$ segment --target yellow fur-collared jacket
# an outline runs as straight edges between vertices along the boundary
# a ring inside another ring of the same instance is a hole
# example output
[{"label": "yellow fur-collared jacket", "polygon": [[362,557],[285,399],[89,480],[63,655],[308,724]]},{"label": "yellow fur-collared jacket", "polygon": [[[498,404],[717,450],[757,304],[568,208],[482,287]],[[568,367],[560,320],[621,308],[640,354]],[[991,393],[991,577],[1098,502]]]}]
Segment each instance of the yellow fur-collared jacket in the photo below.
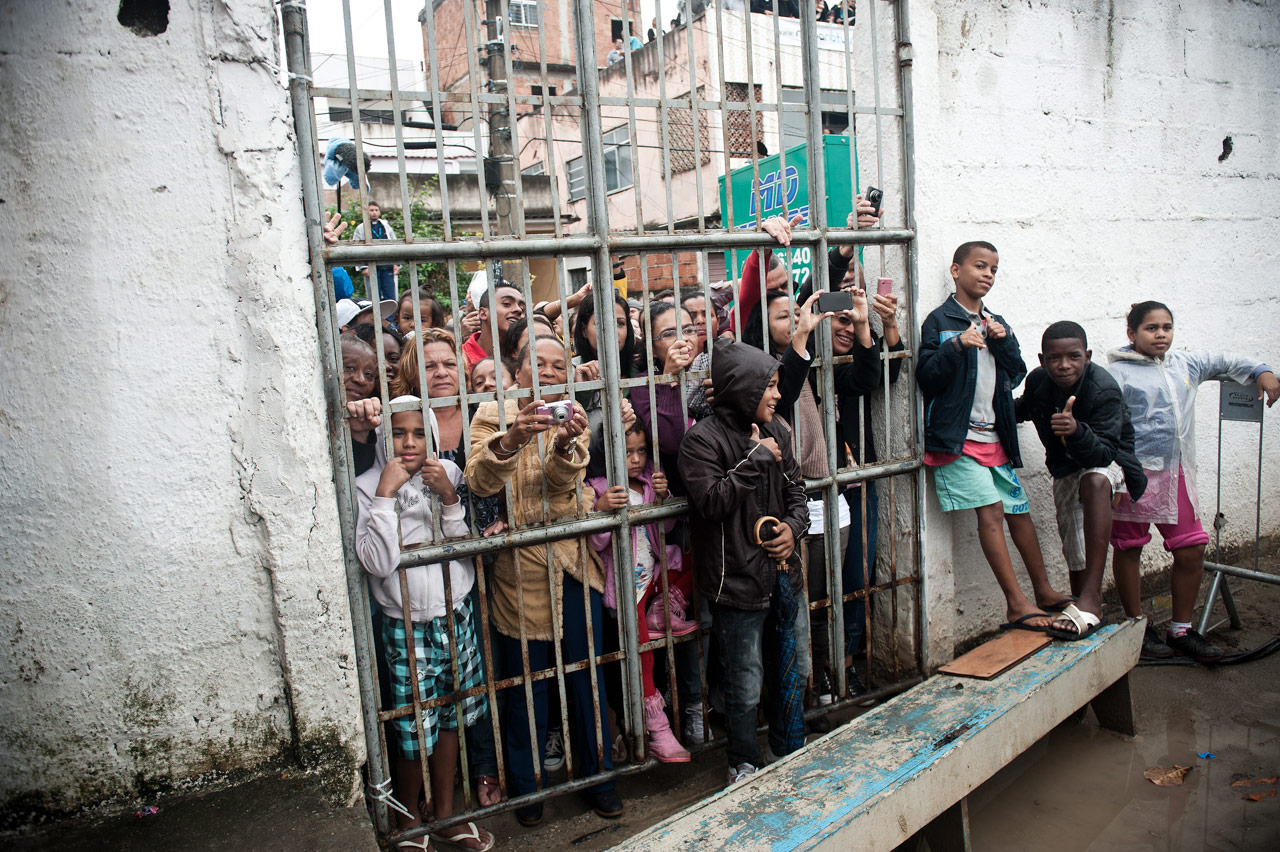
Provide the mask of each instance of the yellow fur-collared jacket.
[{"label": "yellow fur-collared jacket", "polygon": [[[578,436],[572,456],[567,458],[554,451],[552,431],[544,433],[545,456],[539,460],[537,439],[531,441],[510,458],[502,459],[493,450],[505,432],[500,425],[497,402],[482,403],[471,422],[471,447],[464,476],[470,489],[479,496],[498,495],[509,480],[512,494],[507,509],[508,522],[513,528],[582,516],[592,508],[593,490],[583,484],[588,457],[586,436]],[[498,552],[487,592],[495,625],[502,634],[515,638],[520,637],[519,594],[523,599],[526,634],[530,640],[551,641],[560,638],[560,623],[553,624],[552,593],[559,608],[563,571],[594,591],[604,591],[603,566],[584,535],[555,541],[551,545],[554,582],[548,583],[547,546],[541,545],[508,549]],[[506,423],[513,424],[521,406],[514,400],[506,400]],[[549,505],[545,513],[542,503],[544,482]]]}]

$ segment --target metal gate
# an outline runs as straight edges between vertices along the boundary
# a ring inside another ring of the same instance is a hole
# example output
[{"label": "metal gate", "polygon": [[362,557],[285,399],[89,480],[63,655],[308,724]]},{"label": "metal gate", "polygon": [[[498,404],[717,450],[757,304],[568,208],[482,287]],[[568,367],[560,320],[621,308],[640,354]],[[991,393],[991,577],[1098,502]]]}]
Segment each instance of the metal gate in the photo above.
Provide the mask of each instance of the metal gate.
[{"label": "metal gate", "polygon": [[[634,406],[652,439],[654,471],[674,476],[671,436],[689,425],[689,401],[714,360],[714,333],[708,333],[709,362],[685,364],[671,350],[698,346],[697,308],[710,317],[739,283],[712,281],[712,271],[732,276],[751,249],[776,248],[792,281],[806,265],[815,291],[837,290],[824,260],[835,247],[854,246],[865,279],[892,278],[903,348],[881,353],[881,386],[855,400],[862,424],[874,424],[874,446],[840,447],[835,370],[843,361],[824,322],[810,343],[829,474],[805,481],[829,520],[847,499],[858,542],[850,570],[830,522],[809,580],[825,579],[827,592],[812,590],[808,608],[829,648],[835,700],[810,707],[810,718],[901,690],[927,671],[928,623],[922,548],[923,490],[921,415],[912,372],[918,320],[908,2],[840,3],[818,21],[820,3],[656,1],[657,30],[645,44],[638,0],[429,0],[416,19],[394,20],[392,0],[383,0],[385,77],[365,82],[355,38],[378,6],[342,2],[343,80],[326,86],[311,55],[305,2],[286,0],[281,6],[304,193],[334,464],[369,753],[368,775],[379,833],[397,840],[420,836],[426,827],[393,832],[389,809],[398,809],[387,723],[412,717],[419,755],[426,755],[423,715],[482,695],[497,773],[505,790],[512,786],[503,746],[510,734],[498,710],[517,700],[531,706],[541,683],[558,695],[566,747],[564,776],[543,771],[536,716],[527,713],[535,789],[485,809],[463,783],[464,812],[429,824],[433,830],[647,768],[641,654],[655,653],[677,735],[688,705],[712,709],[707,619],[694,584],[686,614],[700,629],[674,637],[670,620],[646,642],[630,567],[615,576],[616,616],[602,632],[592,593],[581,595],[583,613],[564,611],[565,570],[587,579],[591,566],[558,564],[556,545],[610,532],[614,566],[637,565],[631,529],[659,522],[652,594],[670,602],[679,574],[668,571],[668,542],[697,559],[697,532],[686,525],[687,502],[677,497],[601,512],[580,475],[567,490],[556,484],[555,451],[590,455],[585,443],[536,437],[536,477],[508,476],[496,498],[510,528],[486,537],[477,518],[481,497],[471,490],[468,534],[446,539],[434,494],[430,542],[402,547],[396,575],[402,601],[411,597],[407,570],[465,559],[474,570],[474,591],[454,595],[452,571],[442,571],[449,645],[457,649],[459,600],[473,599],[484,684],[431,698],[420,693],[415,643],[408,643],[412,699],[401,707],[387,700],[374,622],[391,617],[371,606],[369,577],[356,553],[357,491],[332,270],[369,265],[367,289],[376,294],[380,266],[404,266],[395,285],[417,388],[439,420],[462,416],[456,450],[477,466],[488,445],[471,444],[477,421],[496,415],[499,432],[513,426],[509,406],[560,393],[599,414],[606,482],[627,482],[625,410]],[[499,289],[559,319],[568,359],[594,354],[594,368],[540,371],[538,332],[515,370],[527,384],[478,392],[469,386],[467,343],[500,351]],[[606,765],[610,711],[597,700],[590,711],[596,755],[570,748],[570,694],[584,672],[596,697],[602,677],[621,681],[612,730],[623,732],[627,757],[597,776],[575,777],[575,765]],[[327,241],[323,229],[345,190],[324,180],[345,165],[328,156],[332,138],[346,134],[356,153],[381,152],[378,169],[358,154],[347,161],[346,198],[359,195],[362,241]],[[567,643],[538,644],[529,626],[540,617],[525,588],[532,572],[545,572],[553,630],[570,616],[585,621],[586,659],[565,660]],[[453,353],[451,393],[430,393],[426,349],[436,343],[428,294],[447,309]],[[614,299],[616,276],[637,308],[639,329],[591,327],[592,353],[582,351],[569,318],[631,315]],[[874,229],[829,220],[829,209],[848,209],[859,184],[884,190],[883,217]],[[849,696],[844,661],[846,619],[865,618],[865,648],[854,647],[872,690]],[[372,340],[383,419],[423,403],[391,403],[386,326],[373,321]],[[771,201],[787,220],[796,214],[792,191],[802,180],[809,194],[787,250],[759,228]],[[368,198],[399,209],[403,226],[393,239],[375,241]],[[495,630],[494,592],[513,575],[516,616],[520,629]],[[487,326],[468,342],[468,284],[485,280]],[[425,54],[407,63],[397,58],[395,30],[420,27]],[[855,186],[827,184],[826,158],[846,155]],[[750,174],[749,216],[738,216],[732,174]],[[450,148],[470,151],[474,175],[448,173]],[[477,756],[469,735],[459,737],[461,776],[467,779]],[[419,174],[421,151],[435,151],[435,179]],[[421,60],[422,81],[404,88],[399,77]],[[709,722],[701,741],[684,743],[694,751],[719,743]],[[618,34],[623,48],[606,57],[602,38]],[[456,650],[447,667],[454,683],[464,676]],[[382,458],[393,456],[389,429],[382,429]],[[844,148],[823,143],[830,133],[850,138]],[[419,760],[428,805],[431,768]],[[545,668],[529,663],[535,645],[548,661]],[[498,645],[521,652],[495,663]],[[770,350],[767,311],[762,311],[764,349]],[[638,359],[625,344],[643,337]],[[586,281],[591,302],[577,303]],[[777,174],[761,165],[772,153]]]}]

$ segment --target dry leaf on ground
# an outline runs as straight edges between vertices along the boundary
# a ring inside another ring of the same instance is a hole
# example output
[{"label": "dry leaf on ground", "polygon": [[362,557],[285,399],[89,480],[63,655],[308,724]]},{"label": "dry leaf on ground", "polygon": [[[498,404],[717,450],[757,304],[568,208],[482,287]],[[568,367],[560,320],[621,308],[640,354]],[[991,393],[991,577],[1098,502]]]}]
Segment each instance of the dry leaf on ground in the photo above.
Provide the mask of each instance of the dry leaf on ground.
[{"label": "dry leaf on ground", "polygon": [[1243,798],[1248,801],[1258,802],[1265,798],[1272,798],[1276,796],[1276,789],[1272,789],[1264,793],[1255,793],[1244,796]]},{"label": "dry leaf on ground", "polygon": [[1278,780],[1278,776],[1272,776],[1268,778],[1257,779],[1257,783],[1276,784]]},{"label": "dry leaf on ground", "polygon": [[1181,785],[1186,775],[1192,767],[1177,765],[1171,767],[1152,767],[1144,772],[1144,778],[1159,786],[1174,786]]},{"label": "dry leaf on ground", "polygon": [[1248,779],[1242,779],[1232,782],[1230,786],[1234,788],[1245,787],[1250,786],[1252,782]]}]

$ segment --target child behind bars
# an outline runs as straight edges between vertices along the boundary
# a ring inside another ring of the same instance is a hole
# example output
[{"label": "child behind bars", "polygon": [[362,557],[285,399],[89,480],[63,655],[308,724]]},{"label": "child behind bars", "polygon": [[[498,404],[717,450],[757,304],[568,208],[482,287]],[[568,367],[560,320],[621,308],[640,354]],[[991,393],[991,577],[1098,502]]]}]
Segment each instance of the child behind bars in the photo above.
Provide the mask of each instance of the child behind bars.
[{"label": "child behind bars", "polygon": [[[453,462],[426,457],[428,443],[422,410],[394,412],[391,422],[394,455],[381,470],[372,468],[357,478],[357,555],[372,579],[371,591],[383,614],[383,637],[396,708],[413,704],[414,691],[407,645],[412,634],[420,700],[424,702],[484,684],[470,594],[475,571],[468,561],[450,561],[447,593],[440,563],[410,568],[405,571],[410,600],[404,603],[398,567],[402,540],[406,546],[432,542],[435,512],[445,537],[467,534],[463,503],[456,492],[463,480],[461,471]],[[458,708],[454,703],[422,710],[421,741],[428,755],[435,819],[451,817],[456,762],[458,757]],[[413,713],[394,720],[399,755],[394,771],[396,795],[407,813],[396,813],[401,831],[421,825],[423,818],[419,803],[422,792],[419,734]],[[436,838],[474,851],[492,848],[494,837],[471,822],[437,834]],[[463,725],[473,726],[487,715],[487,702],[483,692],[460,701]],[[399,842],[400,849],[427,849],[426,840]],[[451,650],[456,650],[460,681],[454,683]],[[406,395],[395,398],[392,403],[419,402],[419,397]],[[448,611],[451,602],[454,625],[450,630]]]}]

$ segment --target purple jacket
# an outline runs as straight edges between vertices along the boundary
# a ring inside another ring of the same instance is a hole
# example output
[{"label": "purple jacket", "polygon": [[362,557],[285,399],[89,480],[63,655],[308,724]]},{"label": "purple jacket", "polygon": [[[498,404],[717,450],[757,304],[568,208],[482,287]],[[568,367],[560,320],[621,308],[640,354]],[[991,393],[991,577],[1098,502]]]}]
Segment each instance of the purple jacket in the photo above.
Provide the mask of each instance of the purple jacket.
[{"label": "purple jacket", "polygon": [[[611,610],[617,610],[617,591],[612,548],[612,531],[605,531],[588,535],[588,543],[599,555],[604,566],[605,578],[604,605]],[[669,534],[677,523],[675,518],[661,522],[655,521],[645,525],[645,541],[639,539],[639,527],[632,527],[633,551],[642,546],[648,547],[654,555],[655,565],[654,583],[661,583],[660,575],[661,563],[659,547],[659,523],[663,523],[663,531]],[[666,548],[668,573],[674,573],[682,570],[682,556],[679,546],[667,543]],[[644,484],[642,495],[646,503],[656,502],[656,497],[652,484],[653,467],[651,461],[642,473],[640,478]],[[593,489],[597,498],[608,490],[610,483],[606,477],[594,477],[587,480],[587,484]],[[627,571],[627,577],[633,576],[633,571]],[[674,584],[674,579],[669,577],[668,583]]]},{"label": "purple jacket", "polygon": [[[655,384],[657,435],[651,435],[652,442],[661,456],[663,469],[667,476],[671,494],[678,497],[685,496],[686,492],[677,464],[679,449],[689,424],[682,407],[683,384]],[[647,432],[652,432],[651,405],[647,387],[637,386],[631,389],[630,398],[639,422]]]}]

